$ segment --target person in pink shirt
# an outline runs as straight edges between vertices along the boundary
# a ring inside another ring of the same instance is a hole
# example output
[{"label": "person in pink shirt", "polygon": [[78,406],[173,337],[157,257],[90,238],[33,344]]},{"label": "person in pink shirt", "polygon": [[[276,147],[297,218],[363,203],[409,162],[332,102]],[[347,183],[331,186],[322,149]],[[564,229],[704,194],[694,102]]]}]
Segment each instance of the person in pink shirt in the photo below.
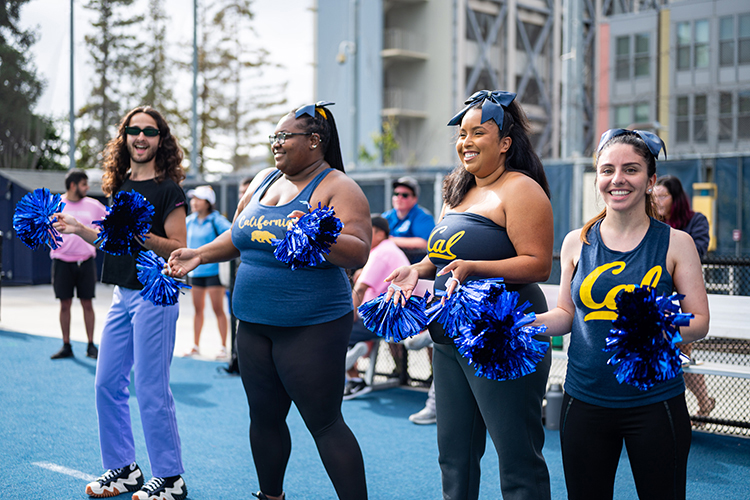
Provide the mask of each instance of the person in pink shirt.
[{"label": "person in pink shirt", "polygon": [[[64,234],[62,244],[50,253],[52,261],[52,283],[56,298],[60,300],[60,323],[62,332],[63,346],[59,351],[52,355],[50,359],[58,359],[74,357],[70,341],[71,307],[75,290],[81,303],[88,342],[86,355],[95,360],[98,356],[98,348],[93,344],[95,317],[92,301],[95,295],[97,276],[95,260],[96,248],[75,234]],[[91,226],[93,221],[102,219],[107,214],[105,206],[95,199],[86,196],[89,190],[88,177],[85,172],[72,168],[65,177],[66,193],[61,197],[65,205],[63,212],[72,215],[83,224]]]},{"label": "person in pink shirt", "polygon": [[388,221],[380,216],[372,216],[372,241],[371,250],[366,264],[355,276],[352,292],[352,296],[354,307],[355,319],[349,344],[350,350],[347,356],[348,379],[345,388],[343,400],[347,400],[370,392],[371,388],[358,375],[355,365],[357,357],[368,353],[372,339],[376,339],[376,335],[368,330],[363,324],[357,313],[358,306],[375,298],[387,290],[389,283],[385,282],[385,278],[395,269],[403,265],[408,265],[409,261],[405,254],[389,236],[390,232]]}]

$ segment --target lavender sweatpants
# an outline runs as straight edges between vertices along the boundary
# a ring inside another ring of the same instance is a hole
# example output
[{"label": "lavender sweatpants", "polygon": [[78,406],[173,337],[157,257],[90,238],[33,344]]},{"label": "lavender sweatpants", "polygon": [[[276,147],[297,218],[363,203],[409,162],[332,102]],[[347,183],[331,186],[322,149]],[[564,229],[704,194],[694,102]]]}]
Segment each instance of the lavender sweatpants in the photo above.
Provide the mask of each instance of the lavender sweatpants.
[{"label": "lavender sweatpants", "polygon": [[120,468],[136,461],[129,405],[130,368],[134,369],[136,394],[152,473],[154,477],[168,477],[184,473],[173,396],[169,386],[170,366],[173,355],[179,306],[156,306],[142,298],[139,291],[115,286],[112,303],[106,318],[99,350],[96,375],[96,401],[102,462],[104,469]]}]

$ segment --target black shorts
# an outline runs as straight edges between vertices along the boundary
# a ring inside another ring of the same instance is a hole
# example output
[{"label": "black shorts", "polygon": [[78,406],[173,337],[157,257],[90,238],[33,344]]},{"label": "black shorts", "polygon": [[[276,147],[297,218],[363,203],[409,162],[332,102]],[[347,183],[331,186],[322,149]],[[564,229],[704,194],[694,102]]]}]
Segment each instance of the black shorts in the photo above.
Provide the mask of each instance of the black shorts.
[{"label": "black shorts", "polygon": [[188,277],[188,284],[194,287],[209,287],[222,286],[218,274],[213,276],[203,277]]},{"label": "black shorts", "polygon": [[88,300],[95,298],[95,291],[97,276],[95,258],[92,257],[85,261],[79,262],[68,262],[57,259],[52,259],[52,283],[56,298],[62,300],[73,299],[74,288],[77,293],[76,295],[79,299]]}]

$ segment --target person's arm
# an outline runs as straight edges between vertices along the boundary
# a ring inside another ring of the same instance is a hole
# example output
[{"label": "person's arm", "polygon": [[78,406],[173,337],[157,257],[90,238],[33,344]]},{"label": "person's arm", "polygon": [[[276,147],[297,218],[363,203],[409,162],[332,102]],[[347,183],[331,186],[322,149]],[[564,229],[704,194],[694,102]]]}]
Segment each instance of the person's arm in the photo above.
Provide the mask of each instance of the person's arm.
[{"label": "person's arm", "polygon": [[699,255],[701,258],[706,255],[710,241],[709,228],[709,224],[707,219],[703,214],[696,212],[690,222],[691,222],[690,227],[688,232],[693,240]]},{"label": "person's arm", "polygon": [[707,295],[704,282],[700,258],[690,236],[682,231],[671,229],[670,242],[667,257],[668,265],[671,269],[671,273],[675,289],[679,293],[685,295],[684,299],[680,301],[682,312],[691,313],[695,316],[686,327],[680,327],[680,332],[684,343],[689,343],[703,338],[708,332],[710,319]]},{"label": "person's arm", "polygon": [[140,242],[143,247],[149,250],[153,250],[157,254],[167,259],[173,251],[187,245],[187,235],[185,219],[186,219],[186,208],[182,206],[176,208],[169,213],[164,223],[165,237],[158,236],[150,232],[146,236],[144,240]]},{"label": "person's arm", "polygon": [[169,275],[176,277],[184,277],[190,271],[191,271],[201,264],[213,263],[231,260],[240,256],[239,250],[232,244],[231,231],[225,231],[211,242],[196,249],[183,248],[179,248],[173,251],[169,257],[168,262]]},{"label": "person's arm", "polygon": [[315,194],[314,199],[310,201],[312,207],[316,207],[319,202],[334,209],[336,217],[341,220],[344,226],[335,244],[331,246],[330,253],[326,255],[326,260],[332,264],[347,269],[352,269],[363,267],[367,261],[369,255],[372,235],[371,220],[368,201],[361,189],[356,182],[340,171],[332,171],[322,182]]},{"label": "person's arm", "polygon": [[394,243],[402,249],[413,250],[426,250],[429,236],[436,225],[431,215],[427,214],[419,206],[420,210],[411,222],[411,226],[410,231],[413,236],[392,236],[391,238]]},{"label": "person's arm", "polygon": [[[553,231],[553,216],[550,202],[543,190],[534,180],[522,174],[507,180],[502,192],[502,205],[495,209],[504,213],[505,225],[508,236],[518,255],[509,259],[486,261],[469,261],[456,259],[441,270],[441,275],[450,273],[462,283],[468,276],[491,277],[502,277],[505,282],[520,284],[544,281],[549,278],[552,265]],[[451,283],[447,292],[451,293],[456,283]]]},{"label": "person's arm", "polygon": [[407,250],[426,250],[427,246],[427,240],[423,238],[417,237],[394,237],[389,238],[400,248]]},{"label": "person's arm", "polygon": [[359,318],[357,309],[362,303],[364,295],[370,286],[365,283],[357,281],[352,289],[352,296],[354,311],[354,322]]},{"label": "person's arm", "polygon": [[580,255],[582,244],[580,240],[580,229],[568,233],[563,243],[561,251],[561,275],[557,302],[557,306],[550,311],[537,315],[533,325],[547,325],[545,335],[556,336],[567,334],[571,331],[575,310],[575,306],[571,294],[571,283],[577,260]]},{"label": "person's arm", "polygon": [[94,245],[94,241],[99,237],[100,226],[91,227],[83,224],[70,214],[60,212],[53,215],[57,218],[53,224],[53,228],[62,234],[74,234],[80,237],[89,244]]}]

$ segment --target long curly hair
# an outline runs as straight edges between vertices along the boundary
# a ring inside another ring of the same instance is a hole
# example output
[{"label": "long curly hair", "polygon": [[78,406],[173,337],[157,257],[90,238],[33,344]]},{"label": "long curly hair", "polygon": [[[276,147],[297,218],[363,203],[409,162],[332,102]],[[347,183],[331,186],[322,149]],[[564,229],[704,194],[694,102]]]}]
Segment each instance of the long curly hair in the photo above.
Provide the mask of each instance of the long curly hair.
[{"label": "long curly hair", "polygon": [[128,150],[125,129],[134,115],[140,113],[146,113],[154,119],[160,132],[159,136],[160,140],[155,159],[156,165],[156,175],[155,179],[157,183],[169,178],[179,184],[185,179],[185,173],[181,164],[183,159],[183,152],[177,140],[172,134],[169,126],[163,116],[155,109],[149,106],[139,106],[128,112],[119,125],[117,137],[109,141],[104,150],[102,185],[102,191],[109,196],[118,191],[126,179],[130,168],[130,155]]},{"label": "long curly hair", "polygon": [[[505,158],[505,170],[523,173],[537,182],[549,198],[551,196],[547,179],[542,163],[532,146],[529,137],[529,123],[523,110],[514,100],[505,110],[502,128],[498,128],[498,141],[509,136],[512,141]],[[443,198],[448,206],[453,207],[458,206],[470,189],[476,185],[476,178],[460,164],[443,181]],[[474,108],[481,108],[481,104],[477,104]]]},{"label": "long curly hair", "polygon": [[[595,165],[598,170],[599,161],[603,151],[616,144],[623,144],[630,145],[637,154],[642,157],[647,167],[647,175],[649,179],[656,174],[656,159],[643,139],[635,133],[617,135],[612,138],[601,147],[596,155]],[[599,221],[604,219],[607,213],[606,206],[601,212],[587,222],[581,230],[580,239],[584,244],[590,244],[587,236],[590,229]],[[647,192],[645,196],[645,211],[648,216],[653,218],[660,219],[654,200],[652,193]]]},{"label": "long curly hair", "polygon": [[[296,119],[304,121],[303,129],[308,133],[315,133],[319,135],[324,155],[324,160],[334,169],[344,172],[344,166],[338,133],[335,121],[332,112],[326,107],[318,106],[315,110],[314,117],[304,114]],[[318,109],[324,110],[325,116],[320,113]],[[294,116],[298,108],[289,114]]]}]

